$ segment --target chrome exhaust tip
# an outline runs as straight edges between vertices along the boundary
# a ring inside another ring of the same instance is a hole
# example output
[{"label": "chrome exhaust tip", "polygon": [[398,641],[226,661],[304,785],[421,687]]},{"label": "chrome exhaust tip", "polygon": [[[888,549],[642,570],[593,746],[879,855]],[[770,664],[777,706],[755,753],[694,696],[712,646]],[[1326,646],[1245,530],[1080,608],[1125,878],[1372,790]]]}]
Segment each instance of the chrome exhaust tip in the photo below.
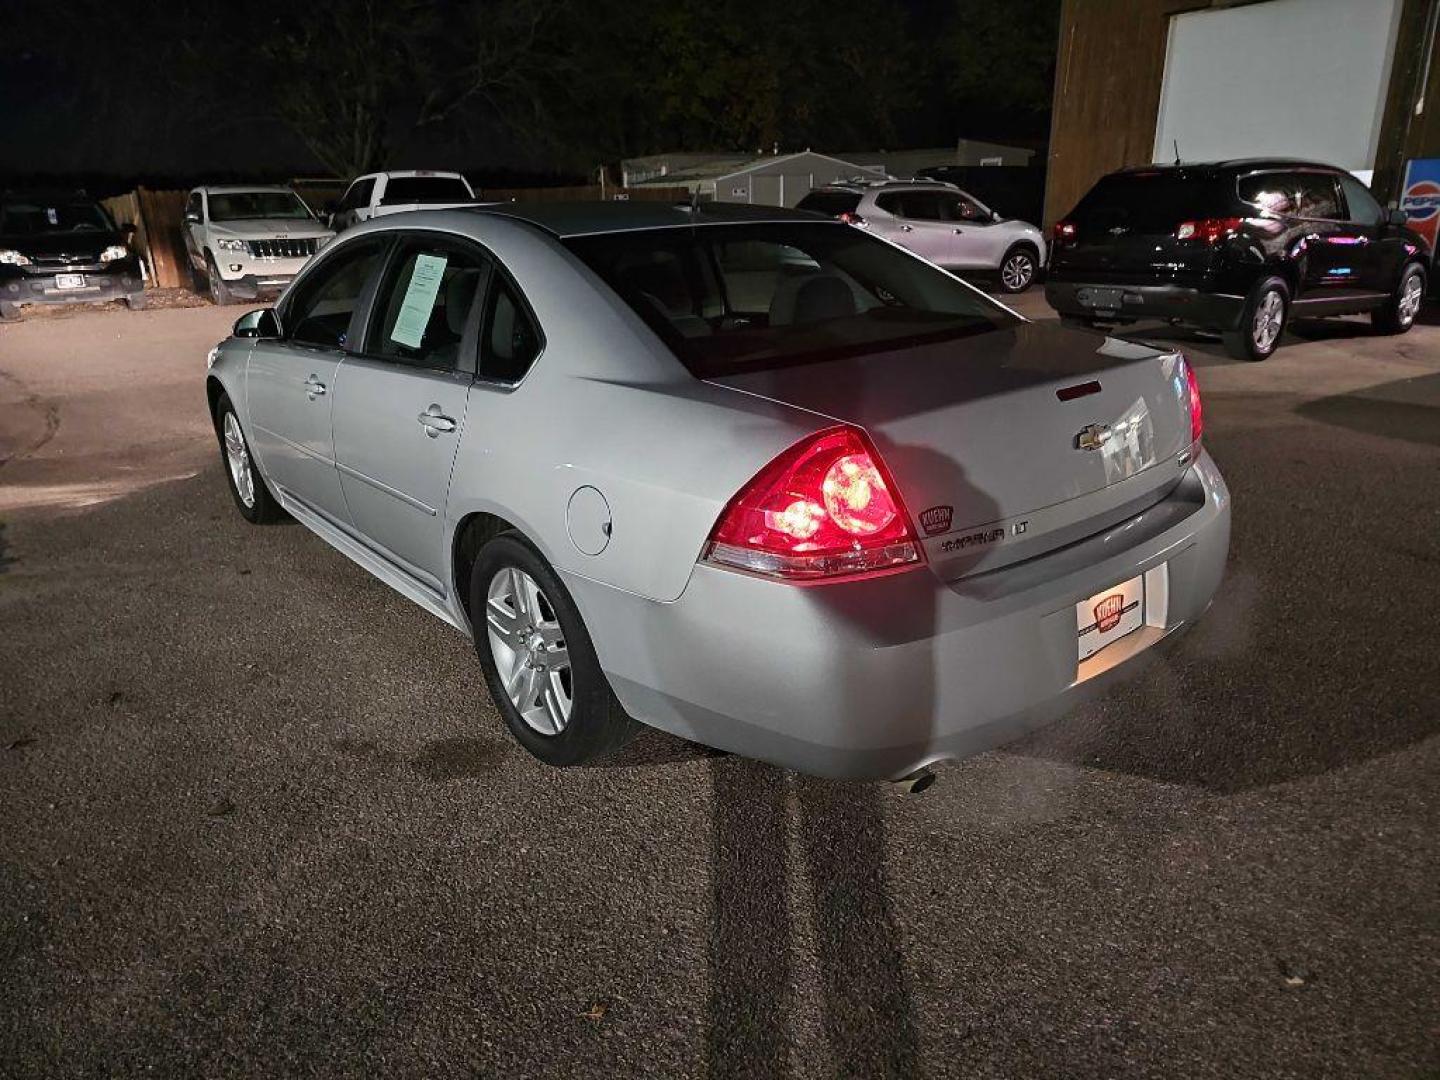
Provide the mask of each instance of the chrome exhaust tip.
[{"label": "chrome exhaust tip", "polygon": [[904,777],[890,781],[892,785],[904,793],[910,795],[918,795],[934,784],[937,778],[936,774],[927,767],[923,767]]}]

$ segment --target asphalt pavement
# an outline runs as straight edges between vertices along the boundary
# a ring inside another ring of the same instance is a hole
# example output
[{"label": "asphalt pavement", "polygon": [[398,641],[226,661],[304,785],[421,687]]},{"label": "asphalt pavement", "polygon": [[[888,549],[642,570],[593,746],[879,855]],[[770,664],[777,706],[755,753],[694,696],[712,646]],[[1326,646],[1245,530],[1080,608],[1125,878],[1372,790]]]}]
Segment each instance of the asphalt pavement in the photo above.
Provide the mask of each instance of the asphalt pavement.
[{"label": "asphalt pavement", "polygon": [[[1200,368],[1209,444],[1235,495],[1231,566],[1213,610],[1125,687],[1022,742],[943,768],[927,793],[810,779],[650,733],[600,766],[550,771],[513,744],[489,700],[470,644],[294,524],[251,528],[233,511],[204,411],[204,354],[240,310],[101,311],[0,327],[0,1076],[761,1077],[1436,1077],[1440,1068],[1440,326],[1380,339],[1362,321],[1302,324],[1266,364],[1232,362],[1217,343],[1180,337]],[[1018,306],[1042,316],[1044,299],[1032,291]]]}]

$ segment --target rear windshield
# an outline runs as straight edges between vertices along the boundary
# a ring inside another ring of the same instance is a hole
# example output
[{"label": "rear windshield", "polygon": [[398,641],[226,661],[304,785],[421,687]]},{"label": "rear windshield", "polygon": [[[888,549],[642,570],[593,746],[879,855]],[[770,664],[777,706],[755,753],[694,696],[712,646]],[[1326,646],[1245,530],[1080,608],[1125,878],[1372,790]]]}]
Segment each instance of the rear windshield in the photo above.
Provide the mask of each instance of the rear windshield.
[{"label": "rear windshield", "polygon": [[388,180],[382,198],[382,204],[433,203],[473,202],[473,196],[462,179],[453,177],[395,177]]},{"label": "rear windshield", "polygon": [[843,213],[853,213],[861,200],[861,194],[835,191],[813,191],[799,201],[797,209],[816,212],[836,217]]},{"label": "rear windshield", "polygon": [[848,226],[819,223],[718,225],[624,232],[572,238],[565,243],[604,280],[668,343],[693,374],[703,378],[762,368],[814,362],[963,337],[1014,325],[1019,318],[951,275],[895,247]]},{"label": "rear windshield", "polygon": [[97,204],[91,201],[67,199],[54,200],[23,198],[11,198],[0,203],[0,235],[26,235],[64,233],[109,232],[114,231],[114,226],[105,211]]},{"label": "rear windshield", "polygon": [[1080,202],[1068,218],[1085,234],[1118,228],[1129,232],[1170,233],[1183,221],[1222,215],[1227,208],[1222,186],[1210,177],[1165,171],[1116,174],[1102,178]]}]

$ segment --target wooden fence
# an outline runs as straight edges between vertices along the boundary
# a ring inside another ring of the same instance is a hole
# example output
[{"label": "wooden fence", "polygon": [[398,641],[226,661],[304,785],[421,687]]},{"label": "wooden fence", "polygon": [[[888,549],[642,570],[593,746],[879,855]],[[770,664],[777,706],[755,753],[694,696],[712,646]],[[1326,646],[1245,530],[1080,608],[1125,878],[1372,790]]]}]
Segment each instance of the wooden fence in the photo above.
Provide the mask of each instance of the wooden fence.
[{"label": "wooden fence", "polygon": [[[180,190],[154,190],[140,187],[136,191],[104,200],[104,204],[118,222],[134,224],[136,228],[134,246],[144,257],[151,286],[161,288],[192,287],[192,278],[184,242],[184,207],[188,193]],[[484,189],[478,194],[482,201],[493,202],[624,201],[683,201],[689,198],[687,190],[681,187],[627,189],[595,186],[512,189]],[[344,192],[344,185],[333,181],[296,181],[296,189],[313,209],[323,214],[324,203]]]}]

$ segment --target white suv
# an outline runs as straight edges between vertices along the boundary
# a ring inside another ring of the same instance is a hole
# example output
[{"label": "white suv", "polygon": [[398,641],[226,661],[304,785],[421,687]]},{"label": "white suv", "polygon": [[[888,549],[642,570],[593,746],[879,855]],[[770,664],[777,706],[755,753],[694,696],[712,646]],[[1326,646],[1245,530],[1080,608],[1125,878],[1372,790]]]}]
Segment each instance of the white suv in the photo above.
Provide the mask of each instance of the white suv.
[{"label": "white suv", "polygon": [[469,183],[461,173],[423,170],[369,173],[353,180],[339,204],[332,209],[330,223],[337,232],[363,221],[379,216],[417,209],[444,209],[475,204],[477,199]]},{"label": "white suv", "polygon": [[254,299],[262,293],[282,291],[316,251],[335,236],[291,189],[281,186],[226,186],[197,187],[189,192],[184,215],[184,236],[188,257],[196,273],[206,282],[211,300],[217,304]]},{"label": "white suv", "polygon": [[1046,248],[1042,233],[1034,224],[1002,218],[974,197],[951,184],[935,181],[840,182],[814,190],[799,202],[798,209],[819,212],[867,229],[947,269],[996,271],[1005,292],[1021,292],[1033,282],[1038,268],[1044,264]]}]

